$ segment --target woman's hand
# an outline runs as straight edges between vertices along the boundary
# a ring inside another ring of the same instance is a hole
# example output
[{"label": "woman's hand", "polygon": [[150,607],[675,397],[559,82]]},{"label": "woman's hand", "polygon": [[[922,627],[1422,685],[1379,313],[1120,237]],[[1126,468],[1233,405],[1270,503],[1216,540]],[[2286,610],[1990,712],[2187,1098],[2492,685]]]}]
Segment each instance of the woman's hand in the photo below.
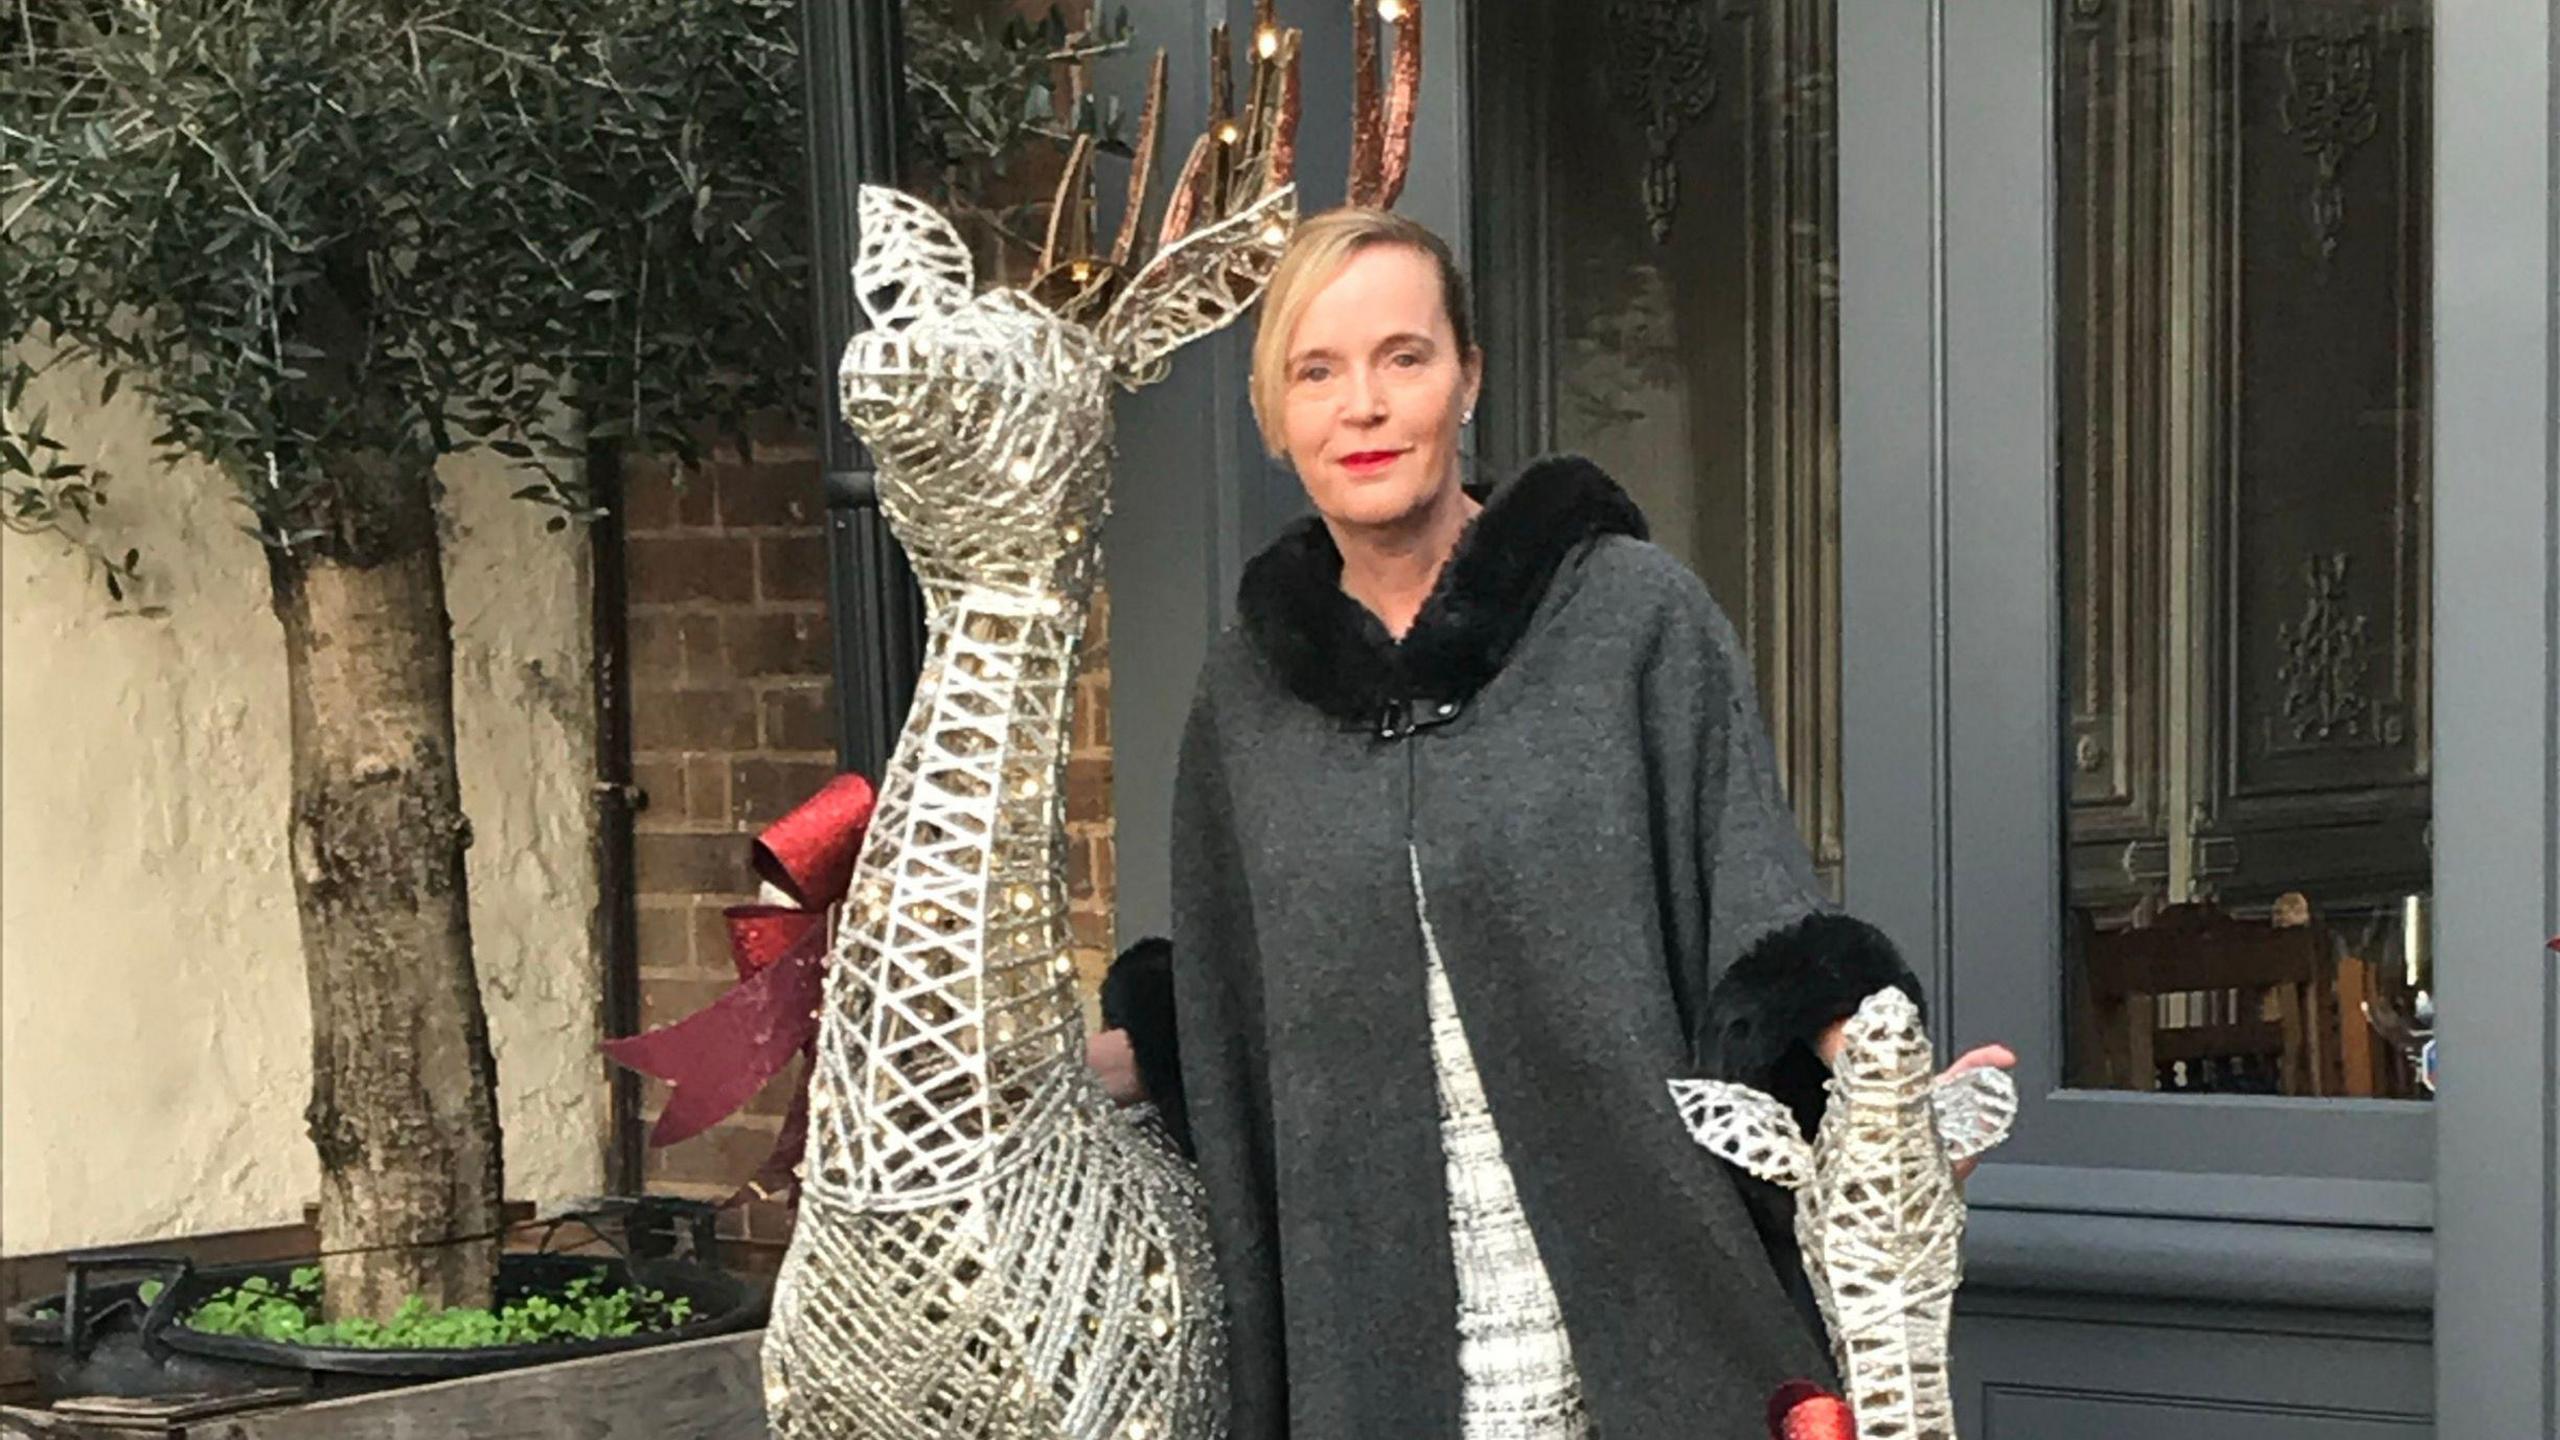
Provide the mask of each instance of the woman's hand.
[{"label": "woman's hand", "polygon": [[[2007,1047],[1994,1044],[1978,1047],[1961,1056],[1938,1077],[1940,1083],[1970,1071],[1987,1068],[2013,1070],[2017,1062],[2015,1054]],[[1829,1026],[1817,1040],[1817,1050],[1825,1065],[1835,1067],[1844,1042],[1845,1020]],[[1963,1183],[1978,1166],[1979,1158],[1958,1162],[1954,1167],[1954,1175],[1959,1184]]]},{"label": "woman's hand", "polygon": [[[2013,1071],[2017,1062],[2015,1054],[2005,1046],[1994,1044],[1975,1048],[1959,1058],[1939,1076],[1940,1083],[1970,1071],[1988,1068]],[[1979,1156],[1955,1163],[1953,1169],[1955,1181],[1961,1186],[1980,1164]]]},{"label": "woman's hand", "polygon": [[1086,1053],[1086,1062],[1100,1080],[1107,1095],[1118,1104],[1129,1105],[1149,1099],[1126,1030],[1107,1028],[1089,1037]]}]

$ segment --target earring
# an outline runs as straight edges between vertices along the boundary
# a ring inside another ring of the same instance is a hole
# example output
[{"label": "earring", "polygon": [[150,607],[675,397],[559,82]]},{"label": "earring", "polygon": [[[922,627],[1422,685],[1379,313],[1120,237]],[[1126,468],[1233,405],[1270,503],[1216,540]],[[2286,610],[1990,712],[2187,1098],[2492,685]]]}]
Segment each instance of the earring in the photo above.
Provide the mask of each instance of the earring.
[{"label": "earring", "polygon": [[1472,423],[1474,412],[1471,408],[1462,413],[1462,426]]}]

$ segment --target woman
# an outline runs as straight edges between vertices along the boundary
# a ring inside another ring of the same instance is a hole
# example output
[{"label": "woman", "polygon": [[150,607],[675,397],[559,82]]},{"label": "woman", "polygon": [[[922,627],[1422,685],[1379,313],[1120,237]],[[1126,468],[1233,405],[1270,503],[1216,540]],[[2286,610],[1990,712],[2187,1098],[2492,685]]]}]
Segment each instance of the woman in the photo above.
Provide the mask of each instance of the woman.
[{"label": "woman", "polygon": [[1473,1440],[1760,1440],[1767,1400],[1784,1381],[1828,1373],[1822,1343],[1788,1293],[1796,1273],[1781,1195],[1739,1177],[1687,1141],[1665,1081],[1701,1071],[1757,1083],[1818,1115],[1824,1049],[1865,994],[1917,983],[1878,931],[1827,911],[1773,771],[1744,657],[1730,627],[1686,568],[1645,541],[1641,514],[1597,467],[1573,458],[1540,462],[1481,502],[1460,486],[1459,440],[1482,377],[1460,275],[1443,241],[1391,213],[1345,209],[1303,225],[1265,295],[1252,396],[1268,447],[1293,465],[1316,512],[1247,567],[1235,627],[1207,660],[1182,750],[1174,829],[1173,971],[1182,1097],[1228,1296],[1237,1439],[1466,1436]]}]

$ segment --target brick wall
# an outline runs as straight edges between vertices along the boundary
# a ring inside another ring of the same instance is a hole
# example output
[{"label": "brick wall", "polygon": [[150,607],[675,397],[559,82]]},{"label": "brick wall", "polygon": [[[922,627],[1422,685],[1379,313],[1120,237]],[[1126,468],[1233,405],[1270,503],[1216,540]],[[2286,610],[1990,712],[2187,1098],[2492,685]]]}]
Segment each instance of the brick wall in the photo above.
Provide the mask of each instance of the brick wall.
[{"label": "brick wall", "polygon": [[[747,838],[824,784],[836,767],[822,503],[815,450],[808,442],[758,442],[752,462],[728,455],[681,479],[666,464],[629,463],[625,504],[635,777],[645,796],[636,834],[637,940],[644,1026],[667,1024],[713,1001],[735,980],[720,911],[755,896]],[[1091,987],[1112,955],[1112,842],[1107,598],[1096,609],[1077,689],[1078,709],[1069,774],[1069,878],[1077,967]],[[798,1075],[789,1071],[728,1121],[681,1145],[649,1152],[645,1179],[651,1191],[719,1199],[745,1181],[770,1147]],[[729,1218],[731,1234],[758,1242],[785,1239],[788,1219],[777,1207],[754,1203]],[[644,1080],[643,1111],[653,1120],[666,1098],[662,1083]]]},{"label": "brick wall", "polygon": [[1097,992],[1104,970],[1114,955],[1115,840],[1112,795],[1111,702],[1109,644],[1109,594],[1098,592],[1081,653],[1067,780],[1068,875],[1071,931],[1079,973],[1089,997]]}]

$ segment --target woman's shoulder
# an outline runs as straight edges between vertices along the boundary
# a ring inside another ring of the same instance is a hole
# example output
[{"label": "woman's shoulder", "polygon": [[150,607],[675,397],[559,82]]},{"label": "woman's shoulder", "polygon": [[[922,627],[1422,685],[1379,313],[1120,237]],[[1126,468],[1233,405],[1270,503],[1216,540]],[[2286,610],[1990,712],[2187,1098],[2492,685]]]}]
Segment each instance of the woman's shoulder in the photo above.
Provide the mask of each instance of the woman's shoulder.
[{"label": "woman's shoulder", "polygon": [[1575,610],[1587,613],[1586,620],[1640,627],[1649,632],[1685,636],[1721,646],[1732,644],[1733,629],[1720,604],[1688,564],[1648,539],[1612,534],[1593,541],[1583,557],[1571,602]]},{"label": "woman's shoulder", "polygon": [[1248,717],[1266,709],[1279,691],[1279,683],[1249,633],[1239,623],[1229,622],[1212,635],[1197,675],[1192,699],[1195,718]]}]

